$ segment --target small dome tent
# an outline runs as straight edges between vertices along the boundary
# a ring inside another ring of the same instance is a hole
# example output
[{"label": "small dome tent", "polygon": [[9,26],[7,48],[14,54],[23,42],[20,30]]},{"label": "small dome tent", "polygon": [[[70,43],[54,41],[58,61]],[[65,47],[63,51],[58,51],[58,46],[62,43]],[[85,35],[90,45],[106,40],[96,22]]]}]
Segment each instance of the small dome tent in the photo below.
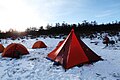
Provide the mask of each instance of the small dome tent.
[{"label": "small dome tent", "polygon": [[64,41],[63,39],[62,41],[60,41],[56,47],[57,47],[61,46]]},{"label": "small dome tent", "polygon": [[34,43],[32,47],[32,49],[41,48],[46,48],[47,47],[43,41],[38,41]]},{"label": "small dome tent", "polygon": [[14,58],[18,58],[22,55],[24,55],[29,54],[28,50],[21,44],[17,43],[13,43],[7,46],[2,54],[2,57],[9,57]]},{"label": "small dome tent", "polygon": [[1,54],[4,50],[5,49],[3,45],[1,43],[0,46],[0,52]]}]

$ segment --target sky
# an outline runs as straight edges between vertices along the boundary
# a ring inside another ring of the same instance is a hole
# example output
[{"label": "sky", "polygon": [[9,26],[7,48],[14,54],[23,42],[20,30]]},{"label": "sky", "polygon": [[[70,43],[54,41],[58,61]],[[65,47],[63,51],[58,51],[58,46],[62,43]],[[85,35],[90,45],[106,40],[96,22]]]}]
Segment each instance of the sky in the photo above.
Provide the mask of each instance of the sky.
[{"label": "sky", "polygon": [[82,23],[82,21],[86,20],[90,22],[91,21],[97,21],[98,23],[99,24],[104,23],[108,23],[116,20],[119,21],[120,21],[120,0],[0,0],[0,30],[5,31],[6,31],[12,28],[13,29],[19,31],[24,31],[26,28],[31,27],[35,27],[39,28],[40,26],[44,26],[44,28],[49,23],[50,25],[54,25],[56,23],[61,23],[64,21],[67,23],[73,24],[73,23],[77,24],[78,23]]}]

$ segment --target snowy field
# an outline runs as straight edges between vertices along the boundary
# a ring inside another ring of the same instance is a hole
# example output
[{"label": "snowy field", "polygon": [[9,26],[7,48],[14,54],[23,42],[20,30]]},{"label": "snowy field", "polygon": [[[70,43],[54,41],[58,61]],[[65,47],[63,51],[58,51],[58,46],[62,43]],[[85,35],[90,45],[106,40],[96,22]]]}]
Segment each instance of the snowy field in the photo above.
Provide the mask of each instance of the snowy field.
[{"label": "snowy field", "polygon": [[[42,40],[48,47],[49,48],[39,49],[33,49],[31,48],[34,43],[34,42],[38,41],[36,39],[32,39],[26,40],[25,38],[23,43],[22,40],[17,40],[11,41],[13,40],[8,40],[7,43],[2,44],[5,46],[5,47],[11,43],[14,42],[23,44],[28,50],[30,54],[22,56],[20,59],[2,58],[0,52],[0,80],[120,80],[120,42],[119,42],[113,46],[110,46],[106,48],[103,47],[106,45],[102,44],[102,40],[95,39],[93,42],[96,41],[99,43],[96,45],[93,43],[89,43],[92,41],[89,39],[82,39],[93,51],[104,59],[104,61],[100,61],[96,62],[97,63],[83,65],[82,67],[74,67],[66,71],[61,67],[63,66],[53,66],[53,62],[50,62],[52,61],[46,59],[47,54],[53,50],[55,48],[59,41],[63,40],[61,39],[53,39],[48,38],[44,39],[42,38],[38,38],[38,40]],[[3,41],[4,43],[4,40]]]}]

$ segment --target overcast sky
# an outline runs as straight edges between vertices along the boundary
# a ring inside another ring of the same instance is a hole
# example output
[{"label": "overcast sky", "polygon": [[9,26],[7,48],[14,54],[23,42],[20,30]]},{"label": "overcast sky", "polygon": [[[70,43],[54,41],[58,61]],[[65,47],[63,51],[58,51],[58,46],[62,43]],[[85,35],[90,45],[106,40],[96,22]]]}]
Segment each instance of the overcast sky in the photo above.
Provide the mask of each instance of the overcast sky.
[{"label": "overcast sky", "polygon": [[28,27],[36,27],[45,26],[49,23],[50,24],[54,24],[58,22],[61,23],[64,21],[68,23],[76,23],[80,22],[80,24],[83,20],[92,21],[96,20],[99,23],[106,23],[111,22],[116,20],[120,21],[120,0],[0,0],[0,30],[5,31],[10,29],[11,28],[21,31],[23,31]]}]

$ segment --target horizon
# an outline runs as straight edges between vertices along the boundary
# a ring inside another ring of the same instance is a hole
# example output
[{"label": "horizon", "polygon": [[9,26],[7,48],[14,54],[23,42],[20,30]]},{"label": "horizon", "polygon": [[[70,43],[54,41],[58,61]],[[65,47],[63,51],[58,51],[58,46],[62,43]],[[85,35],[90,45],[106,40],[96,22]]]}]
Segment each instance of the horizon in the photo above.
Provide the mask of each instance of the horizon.
[{"label": "horizon", "polygon": [[56,23],[61,23],[64,21],[69,24],[73,24],[82,23],[82,21],[87,20],[88,22],[92,21],[96,21],[98,24],[107,23],[118,20],[119,22],[120,18],[120,11],[119,9],[120,5],[119,0],[99,0],[101,1],[95,0],[73,0],[50,0],[52,1],[46,0],[22,0],[18,1],[14,0],[0,0],[0,30],[3,31],[8,31],[9,29],[13,29],[19,31],[26,31],[24,30],[30,27],[34,27],[38,28],[42,26],[44,26],[44,29],[47,25],[48,24],[53,25]]}]

